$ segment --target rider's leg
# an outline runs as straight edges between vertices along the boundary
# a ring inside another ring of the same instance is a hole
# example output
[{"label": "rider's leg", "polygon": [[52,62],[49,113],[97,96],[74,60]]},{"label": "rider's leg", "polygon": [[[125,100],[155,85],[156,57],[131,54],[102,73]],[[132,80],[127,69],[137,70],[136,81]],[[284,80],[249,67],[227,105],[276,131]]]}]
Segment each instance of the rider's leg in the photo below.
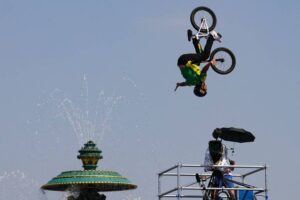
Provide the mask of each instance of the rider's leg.
[{"label": "rider's leg", "polygon": [[197,54],[203,53],[202,47],[201,49],[200,39],[196,38],[198,37],[193,36],[192,31],[190,29],[186,32],[188,32],[188,36],[189,42],[191,38],[192,40],[192,42],[194,47]]},{"label": "rider's leg", "polygon": [[190,60],[191,63],[189,64],[197,64],[201,62],[202,60],[202,54],[190,53],[189,54],[185,54],[181,55],[178,59],[177,65],[179,66],[182,65],[187,65]]},{"label": "rider's leg", "polygon": [[199,53],[191,53],[189,54],[185,54],[181,56],[183,57],[179,58],[180,63],[181,62],[183,62],[183,60],[187,62],[186,63],[189,61],[192,61],[192,64],[200,65],[199,64],[207,59],[206,57],[207,56],[202,53],[198,54]]},{"label": "rider's leg", "polygon": [[197,53],[193,54],[194,53],[188,54],[184,54],[179,57],[177,65],[180,66],[185,65],[189,62],[187,61],[192,61],[192,64],[196,64],[198,65],[209,58],[213,43],[215,39],[214,38],[212,35],[209,35],[203,52],[200,52],[199,40],[195,38],[193,38],[193,44],[195,49]]},{"label": "rider's leg", "polygon": [[[214,40],[213,36],[209,35],[203,52],[198,53],[194,54],[189,54],[190,60],[191,60],[193,64],[197,64],[198,65],[202,62],[207,60],[209,58],[212,47]],[[193,42],[196,52],[198,51],[197,48],[200,48],[196,46],[200,44],[198,43],[197,45],[197,39],[193,39]]]},{"label": "rider's leg", "polygon": [[207,38],[207,41],[205,47],[204,46],[204,51],[200,53],[204,56],[203,57],[202,59],[207,60],[209,57],[211,52],[212,46],[214,41],[216,40],[220,42],[220,38],[222,37],[221,34],[218,33],[214,31],[211,31]]},{"label": "rider's leg", "polygon": [[209,35],[207,39],[206,45],[205,45],[203,53],[202,53],[205,60],[207,60],[209,58],[212,47],[214,40],[213,36],[211,35]]},{"label": "rider's leg", "polygon": [[200,47],[200,42],[197,38],[193,38],[192,40],[193,44],[194,47],[197,54],[198,54],[202,53],[201,46]]},{"label": "rider's leg", "polygon": [[193,64],[192,61],[196,54],[184,54],[179,57],[178,62],[177,64],[181,71],[182,70],[186,67],[191,69],[198,75],[200,75],[200,70],[199,65]]}]

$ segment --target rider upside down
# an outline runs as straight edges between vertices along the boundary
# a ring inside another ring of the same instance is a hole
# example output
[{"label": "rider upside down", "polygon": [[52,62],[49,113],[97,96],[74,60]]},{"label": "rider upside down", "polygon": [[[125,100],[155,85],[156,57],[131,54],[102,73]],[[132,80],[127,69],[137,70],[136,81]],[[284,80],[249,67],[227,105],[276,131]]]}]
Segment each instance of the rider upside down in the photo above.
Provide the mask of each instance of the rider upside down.
[{"label": "rider upside down", "polygon": [[220,42],[221,35],[215,31],[211,31],[208,36],[206,44],[203,52],[201,52],[199,40],[194,36],[193,37],[191,31],[192,30],[188,30],[188,35],[192,37],[193,46],[194,46],[196,53],[182,54],[178,59],[177,64],[185,81],[176,83],[175,92],[179,87],[188,86],[194,86],[194,94],[199,97],[204,97],[207,93],[207,86],[205,82],[207,76],[207,72],[210,66],[217,64],[215,59],[210,60],[200,71],[200,63],[205,61],[209,58],[212,46],[214,41],[216,40]]}]

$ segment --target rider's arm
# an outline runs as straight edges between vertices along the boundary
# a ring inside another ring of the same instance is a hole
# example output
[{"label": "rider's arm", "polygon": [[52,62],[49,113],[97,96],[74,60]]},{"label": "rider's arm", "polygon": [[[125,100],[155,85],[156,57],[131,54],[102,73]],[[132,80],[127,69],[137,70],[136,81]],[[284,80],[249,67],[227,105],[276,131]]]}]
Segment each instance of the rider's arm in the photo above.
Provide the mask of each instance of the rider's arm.
[{"label": "rider's arm", "polygon": [[215,65],[216,63],[215,59],[214,59],[209,62],[202,68],[201,73],[206,73],[211,65]]},{"label": "rider's arm", "polygon": [[175,84],[177,85],[176,86],[174,90],[175,92],[179,86],[184,87],[182,86],[187,86],[187,83],[185,82],[179,82]]}]

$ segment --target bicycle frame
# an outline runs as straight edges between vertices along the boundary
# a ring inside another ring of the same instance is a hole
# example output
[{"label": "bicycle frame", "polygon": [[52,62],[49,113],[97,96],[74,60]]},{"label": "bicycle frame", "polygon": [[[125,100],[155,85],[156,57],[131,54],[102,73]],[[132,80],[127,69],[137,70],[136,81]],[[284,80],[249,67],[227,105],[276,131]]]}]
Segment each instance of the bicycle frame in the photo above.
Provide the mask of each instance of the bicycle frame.
[{"label": "bicycle frame", "polygon": [[[204,16],[203,18],[202,16],[201,21],[199,28],[200,27],[196,34],[195,33],[195,37],[199,40],[199,46],[200,52],[203,52],[203,49],[201,44],[200,41],[201,38],[206,37],[209,35],[209,29],[206,18]],[[200,30],[207,30],[203,32],[203,31],[201,32]]]},{"label": "bicycle frame", "polygon": [[[204,16],[203,18],[202,16],[201,21],[198,32],[196,33],[196,37],[199,41],[201,39],[199,38],[205,37],[209,35],[209,29],[206,18]],[[206,30],[205,32],[201,32],[201,30]]]}]

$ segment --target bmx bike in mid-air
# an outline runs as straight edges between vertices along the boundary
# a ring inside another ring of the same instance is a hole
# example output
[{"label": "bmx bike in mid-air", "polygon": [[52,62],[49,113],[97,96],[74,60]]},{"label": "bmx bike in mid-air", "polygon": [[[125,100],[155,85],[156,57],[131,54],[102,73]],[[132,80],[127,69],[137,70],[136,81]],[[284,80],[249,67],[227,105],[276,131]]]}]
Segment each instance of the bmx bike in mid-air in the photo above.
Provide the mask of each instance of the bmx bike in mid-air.
[{"label": "bmx bike in mid-air", "polygon": [[[196,30],[197,31],[195,35],[194,36],[199,40],[208,36],[210,31],[212,31],[216,26],[217,20],[216,16],[212,10],[206,7],[201,6],[196,8],[191,12],[190,16],[190,20],[192,25]],[[216,72],[224,75],[229,73],[232,72],[235,67],[236,63],[236,59],[232,51],[225,47],[218,47],[211,52],[210,57],[208,61],[213,59],[214,58],[216,59],[217,63],[214,65],[212,65],[212,69]],[[188,40],[190,41],[193,36],[192,32],[188,29]],[[203,51],[201,44],[200,46],[200,52]]]}]

